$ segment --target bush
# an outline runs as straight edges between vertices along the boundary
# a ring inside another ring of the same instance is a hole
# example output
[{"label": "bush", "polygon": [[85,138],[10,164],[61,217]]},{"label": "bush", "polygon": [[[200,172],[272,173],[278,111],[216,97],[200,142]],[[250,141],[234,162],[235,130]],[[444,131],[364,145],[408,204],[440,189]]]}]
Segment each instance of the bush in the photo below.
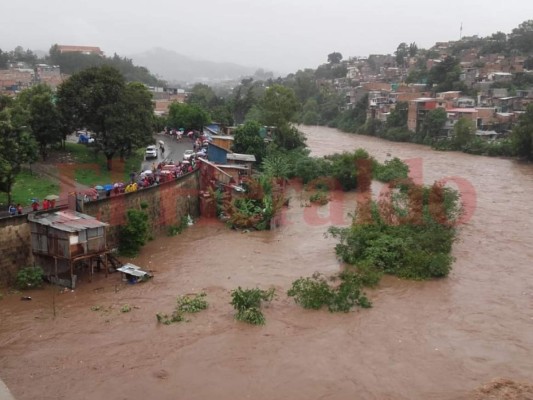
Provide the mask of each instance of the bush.
[{"label": "bush", "polygon": [[275,289],[273,288],[266,291],[257,288],[251,289],[243,289],[239,287],[231,292],[232,301],[230,303],[237,312],[235,316],[237,320],[256,325],[262,325],[265,323],[265,319],[260,309],[262,302],[266,301],[270,302],[274,298]]},{"label": "bush", "polygon": [[396,180],[408,179],[409,167],[404,162],[399,159],[395,157],[395,158],[386,161],[382,164],[376,161],[373,166],[373,177],[377,180],[383,182],[390,182]]},{"label": "bush", "polygon": [[325,278],[316,273],[311,278],[300,278],[293,282],[292,286],[286,294],[290,297],[294,297],[295,302],[304,308],[317,310],[327,305],[329,312],[349,312],[353,307],[358,306],[365,308],[371,307],[371,303],[362,291],[363,282],[361,278],[358,274],[351,272],[343,272],[338,276],[342,282],[336,287],[330,286]]},{"label": "bush", "polygon": [[180,322],[185,320],[184,314],[189,313],[195,313],[199,312],[208,308],[208,303],[205,298],[207,293],[202,293],[198,294],[192,294],[188,295],[178,296],[177,300],[177,304],[174,311],[170,314],[158,313],[156,315],[157,322],[167,325],[169,325],[175,322]]},{"label": "bush", "polygon": [[37,288],[42,286],[43,280],[44,270],[40,267],[27,267],[18,271],[15,282],[16,287],[21,290]]},{"label": "bush", "polygon": [[435,184],[431,187],[423,187],[411,184],[401,188],[389,201],[372,202],[370,221],[358,221],[357,215],[353,225],[347,228],[330,227],[329,232],[340,240],[335,247],[336,253],[341,260],[353,266],[357,276],[364,285],[375,286],[379,281],[380,275],[384,273],[393,275],[403,278],[419,280],[444,277],[449,274],[453,260],[451,253],[453,243],[456,237],[456,231],[453,225],[459,215],[459,197],[457,192]]},{"label": "bush", "polygon": [[185,215],[180,219],[180,223],[177,225],[172,225],[168,227],[168,236],[176,236],[177,234],[181,234],[188,226],[189,221],[189,217]]},{"label": "bush", "polygon": [[132,257],[137,255],[142,247],[146,242],[148,238],[148,216],[144,211],[132,209],[127,210],[127,224],[121,227],[119,237],[119,250],[122,255]]},{"label": "bush", "polygon": [[200,311],[204,310],[208,308],[208,303],[205,299],[206,295],[205,293],[201,293],[196,295],[186,295],[178,297],[177,302],[177,311],[181,313],[196,313]]},{"label": "bush", "polygon": [[314,274],[312,277],[300,278],[293,282],[291,289],[288,290],[287,295],[290,297],[294,297],[295,302],[304,308],[317,310],[321,308],[325,305],[329,305],[332,298],[332,291],[326,280],[318,274]]},{"label": "bush", "polygon": [[311,195],[309,199],[310,202],[313,203],[320,205],[324,205],[328,203],[329,201],[329,197],[327,193],[321,190],[319,190],[319,191]]}]

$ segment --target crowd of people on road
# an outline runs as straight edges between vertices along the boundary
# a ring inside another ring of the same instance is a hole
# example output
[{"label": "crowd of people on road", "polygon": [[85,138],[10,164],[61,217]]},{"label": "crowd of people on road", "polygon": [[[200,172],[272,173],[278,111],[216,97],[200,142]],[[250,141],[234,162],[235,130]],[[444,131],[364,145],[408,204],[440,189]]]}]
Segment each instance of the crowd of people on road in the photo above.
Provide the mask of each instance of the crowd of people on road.
[{"label": "crowd of people on road", "polygon": [[100,198],[100,192],[104,192],[106,197],[114,196],[126,193],[130,193],[174,180],[186,174],[194,171],[198,165],[197,157],[194,156],[189,159],[175,163],[171,160],[167,162],[163,161],[158,163],[152,163],[151,169],[145,170],[138,173],[133,171],[130,174],[130,181],[127,183],[117,182],[112,185],[106,185],[102,187],[106,190],[98,190],[93,188],[83,193],[83,201],[86,202],[97,200]]},{"label": "crowd of people on road", "polygon": [[177,141],[182,141],[185,136],[191,140],[195,140],[197,138],[201,135],[200,132],[191,130],[186,133],[185,132],[183,128],[177,129],[173,128],[165,127],[163,131],[163,133],[172,137],[175,137]]}]

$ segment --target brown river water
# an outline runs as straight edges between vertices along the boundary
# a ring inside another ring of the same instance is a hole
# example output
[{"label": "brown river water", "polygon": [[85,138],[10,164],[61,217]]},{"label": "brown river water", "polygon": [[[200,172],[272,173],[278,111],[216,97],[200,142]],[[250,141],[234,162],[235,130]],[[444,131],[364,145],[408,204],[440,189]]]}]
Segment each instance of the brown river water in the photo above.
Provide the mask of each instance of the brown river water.
[{"label": "brown river water", "polygon": [[[217,222],[201,221],[176,237],[160,237],[147,244],[134,264],[156,271],[154,279],[144,284],[124,285],[117,273],[88,282],[83,276],[75,292],[59,293],[57,287],[31,291],[32,301],[20,301],[20,294],[5,294],[0,303],[0,375],[17,399],[181,399],[185,400],[228,399],[464,399],[477,386],[497,377],[533,382],[533,211],[533,166],[509,160],[435,151],[423,146],[388,142],[369,137],[347,134],[323,127],[303,127],[313,154],[320,155],[363,147],[381,161],[394,156],[410,161],[415,179],[429,183],[442,179],[462,191],[467,210],[454,251],[456,260],[449,278],[427,282],[412,282],[386,277],[377,289],[367,292],[375,305],[370,309],[338,314],[303,310],[284,294],[294,279],[317,271],[333,275],[341,266],[334,256],[334,240],[323,236],[329,224],[349,223],[346,215],[355,208],[354,194],[335,195],[331,204],[319,210],[303,207],[306,195],[293,190],[284,225],[273,231],[243,233],[229,230]],[[229,292],[237,287],[276,287],[277,297],[264,311],[267,323],[261,328],[234,321]],[[177,295],[206,291],[209,309],[190,317],[190,321],[168,326],[157,324],[155,313],[172,311]],[[126,303],[133,308],[128,314],[119,311]]]}]

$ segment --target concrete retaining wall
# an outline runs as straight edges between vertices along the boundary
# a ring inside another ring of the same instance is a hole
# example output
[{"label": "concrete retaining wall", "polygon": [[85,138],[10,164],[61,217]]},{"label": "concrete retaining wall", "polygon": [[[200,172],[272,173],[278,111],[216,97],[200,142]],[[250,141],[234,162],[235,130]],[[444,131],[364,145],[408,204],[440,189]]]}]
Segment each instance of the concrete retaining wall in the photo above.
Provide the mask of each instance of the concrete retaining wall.
[{"label": "concrete retaining wall", "polygon": [[23,267],[33,265],[33,258],[31,250],[30,231],[30,226],[25,215],[9,217],[0,219],[0,285],[5,285],[13,282],[18,270]]},{"label": "concrete retaining wall", "polygon": [[[110,224],[107,233],[107,242],[109,249],[118,246],[118,234],[119,226],[125,223],[127,210],[132,208],[141,209],[142,202],[147,205],[145,210],[148,214],[151,230],[150,234],[154,237],[161,234],[166,234],[170,226],[178,225],[182,217],[188,214],[196,218],[199,214],[199,172],[195,171],[176,180],[131,193],[101,199],[83,204],[81,212],[85,213]],[[22,268],[33,264],[33,256],[31,250],[31,239],[30,226],[26,215],[22,215],[0,219],[0,287],[13,284],[17,271]]]}]

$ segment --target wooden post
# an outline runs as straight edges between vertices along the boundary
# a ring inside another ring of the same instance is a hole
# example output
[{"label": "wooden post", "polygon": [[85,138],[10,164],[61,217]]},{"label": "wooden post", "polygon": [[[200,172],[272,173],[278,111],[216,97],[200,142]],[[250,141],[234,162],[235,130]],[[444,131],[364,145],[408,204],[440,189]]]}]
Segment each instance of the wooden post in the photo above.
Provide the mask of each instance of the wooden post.
[{"label": "wooden post", "polygon": [[104,253],[104,261],[105,275],[106,279],[108,276],[108,257],[107,253]]},{"label": "wooden post", "polygon": [[74,282],[73,281],[73,275],[74,277],[73,270],[73,264],[72,259],[69,259],[70,270],[71,276],[71,289],[73,289],[73,287],[72,287]]},{"label": "wooden post", "polygon": [[58,278],[58,262],[57,257],[54,257],[55,270],[55,274],[57,280]]}]

